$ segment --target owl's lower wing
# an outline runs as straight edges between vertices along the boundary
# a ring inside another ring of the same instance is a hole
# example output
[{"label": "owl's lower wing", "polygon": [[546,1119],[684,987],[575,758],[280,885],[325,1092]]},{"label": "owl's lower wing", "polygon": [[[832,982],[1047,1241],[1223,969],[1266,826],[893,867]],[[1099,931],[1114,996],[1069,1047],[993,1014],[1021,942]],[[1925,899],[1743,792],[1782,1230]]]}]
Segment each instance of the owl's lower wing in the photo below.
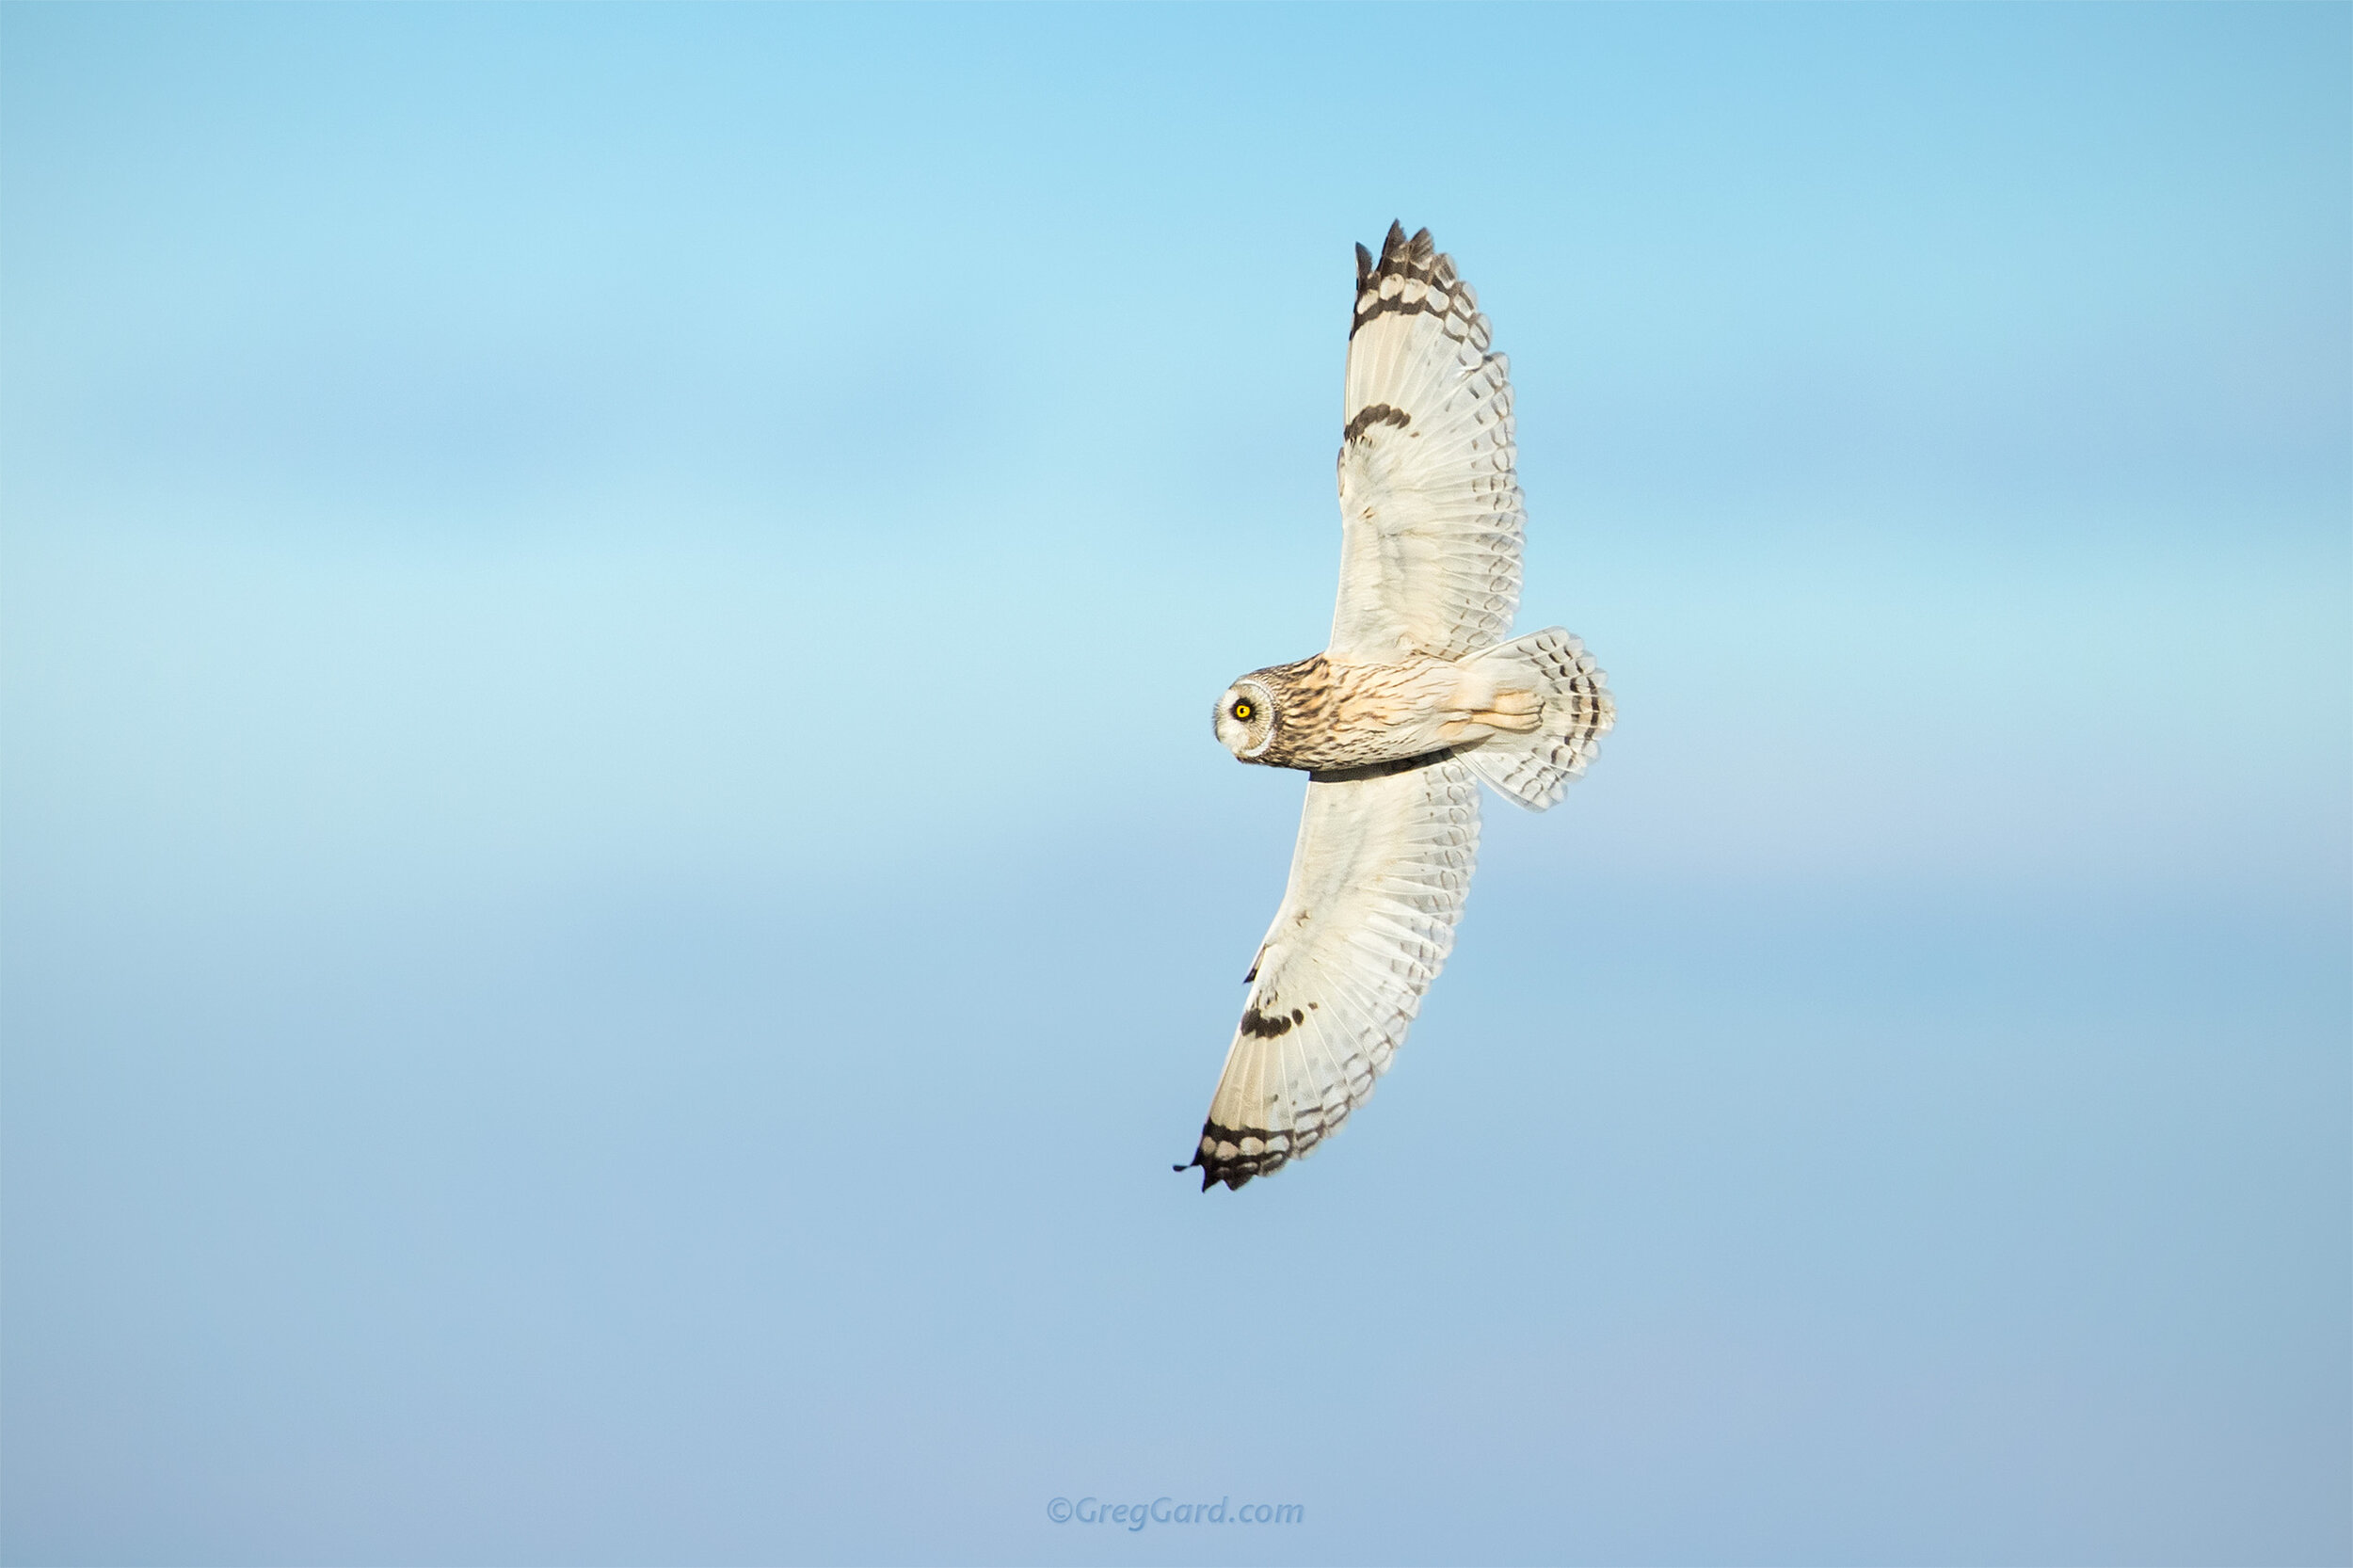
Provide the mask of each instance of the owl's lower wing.
[{"label": "owl's lower wing", "polygon": [[1221,1180],[1233,1189],[1307,1153],[1366,1099],[1404,1037],[1425,992],[1449,952],[1474,866],[1479,831],[1478,794],[1470,767],[1458,758],[1363,770],[1356,776],[1312,776],[1286,894],[1253,971],[1253,984],[1192,1162],[1203,1170],[1203,1191]]},{"label": "owl's lower wing", "polygon": [[1436,252],[1426,229],[1409,239],[1394,225],[1377,261],[1359,247],[1358,285],[1347,363],[1338,478],[1343,531],[1340,585],[1329,651],[1334,659],[1387,664],[1413,652],[1452,659],[1502,641],[1514,616],[1520,585],[1524,508],[1516,478],[1513,398],[1505,356],[1489,353],[1490,330],[1470,286],[1456,275],[1451,258]]}]

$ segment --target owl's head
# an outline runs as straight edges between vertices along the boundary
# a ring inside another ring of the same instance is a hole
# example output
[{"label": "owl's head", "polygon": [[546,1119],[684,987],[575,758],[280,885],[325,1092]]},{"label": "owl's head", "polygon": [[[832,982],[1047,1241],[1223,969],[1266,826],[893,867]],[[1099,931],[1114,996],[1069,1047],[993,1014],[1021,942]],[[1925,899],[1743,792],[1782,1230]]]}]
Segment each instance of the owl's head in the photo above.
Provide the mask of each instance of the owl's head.
[{"label": "owl's head", "polygon": [[1241,760],[1257,760],[1273,740],[1277,717],[1273,691],[1263,682],[1254,677],[1244,677],[1228,687],[1220,698],[1212,719],[1216,738]]}]

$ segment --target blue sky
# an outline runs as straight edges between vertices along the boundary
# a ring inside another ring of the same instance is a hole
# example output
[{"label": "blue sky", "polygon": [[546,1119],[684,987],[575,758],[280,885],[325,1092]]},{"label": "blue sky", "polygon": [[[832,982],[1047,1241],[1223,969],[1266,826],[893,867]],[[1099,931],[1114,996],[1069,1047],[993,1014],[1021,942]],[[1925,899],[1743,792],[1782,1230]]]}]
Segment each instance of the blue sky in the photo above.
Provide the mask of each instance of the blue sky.
[{"label": "blue sky", "polygon": [[[11,1561],[2223,1561],[2353,1558],[2353,12],[2343,7],[1048,9],[15,8],[0,17],[0,1554]],[[1206,1199],[1178,1178],[1295,831],[1298,782],[1232,764],[1206,709],[1233,674],[1321,647],[1337,564],[1331,472],[1351,251],[1395,218],[1430,227],[1477,285],[1513,366],[1530,526],[1522,624],[1579,631],[1609,669],[1623,718],[1592,776],[1541,819],[1495,802],[1462,941],[1396,1069],[1344,1137],[1279,1179]],[[1054,1526],[1048,1499],[1200,1494],[1304,1503],[1309,1522],[1268,1534]]]}]

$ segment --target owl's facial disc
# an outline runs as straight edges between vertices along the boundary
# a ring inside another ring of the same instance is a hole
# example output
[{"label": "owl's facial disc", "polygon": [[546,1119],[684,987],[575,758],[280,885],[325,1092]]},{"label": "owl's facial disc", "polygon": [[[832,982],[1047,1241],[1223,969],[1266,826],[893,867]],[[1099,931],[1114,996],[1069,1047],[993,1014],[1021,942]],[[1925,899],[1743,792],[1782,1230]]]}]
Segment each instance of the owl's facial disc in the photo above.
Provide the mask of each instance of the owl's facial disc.
[{"label": "owl's facial disc", "polygon": [[1212,720],[1217,739],[1240,760],[1254,760],[1273,740],[1275,717],[1270,693],[1259,681],[1246,679],[1230,685],[1222,696]]}]

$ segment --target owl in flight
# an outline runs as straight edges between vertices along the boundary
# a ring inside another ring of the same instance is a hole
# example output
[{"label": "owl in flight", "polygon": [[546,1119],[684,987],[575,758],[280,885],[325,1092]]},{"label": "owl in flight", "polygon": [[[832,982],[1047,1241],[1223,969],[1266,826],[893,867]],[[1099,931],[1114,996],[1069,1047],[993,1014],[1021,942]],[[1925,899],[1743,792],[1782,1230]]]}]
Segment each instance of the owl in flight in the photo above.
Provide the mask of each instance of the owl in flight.
[{"label": "owl in flight", "polygon": [[1393,224],[1377,260],[1359,245],[1337,468],[1342,533],[1338,598],[1329,648],[1314,657],[1241,676],[1218,699],[1214,733],[1241,760],[1307,772],[1306,801],[1285,896],[1246,978],[1251,989],[1192,1160],[1204,1183],[1236,1188],[1307,1154],[1371,1095],[1450,950],[1477,854],[1480,778],[1523,807],[1543,811],[1585,770],[1615,714],[1604,676],[1577,638],[1557,628],[1506,641],[1520,590],[1523,524],[1507,360],[1495,352],[1474,292],[1423,231],[1409,238]]}]

